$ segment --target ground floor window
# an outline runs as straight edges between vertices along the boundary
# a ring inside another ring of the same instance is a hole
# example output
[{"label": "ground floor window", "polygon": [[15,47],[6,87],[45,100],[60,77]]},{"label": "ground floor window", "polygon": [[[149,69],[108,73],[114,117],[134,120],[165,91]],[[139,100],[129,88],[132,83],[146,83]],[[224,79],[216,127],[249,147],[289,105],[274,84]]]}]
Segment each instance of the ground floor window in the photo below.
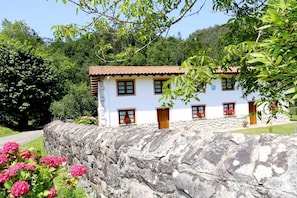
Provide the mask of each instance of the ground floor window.
[{"label": "ground floor window", "polygon": [[196,106],[192,106],[192,118],[205,118],[205,105],[198,105]]},{"label": "ground floor window", "polygon": [[133,109],[129,109],[127,110],[120,110],[118,111],[119,117],[119,124],[128,124],[135,123],[135,110]]},{"label": "ground floor window", "polygon": [[224,103],[223,105],[224,115],[235,115],[235,103]]}]

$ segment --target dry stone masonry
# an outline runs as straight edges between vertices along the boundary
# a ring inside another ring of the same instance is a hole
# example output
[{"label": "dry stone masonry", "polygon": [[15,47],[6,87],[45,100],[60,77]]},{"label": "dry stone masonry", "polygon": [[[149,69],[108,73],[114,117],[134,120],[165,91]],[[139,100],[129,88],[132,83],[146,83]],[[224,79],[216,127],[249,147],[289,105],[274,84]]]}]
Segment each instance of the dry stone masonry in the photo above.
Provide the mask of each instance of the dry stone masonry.
[{"label": "dry stone masonry", "polygon": [[199,131],[170,129],[160,130],[151,128],[129,127],[100,128],[95,126],[77,125],[55,121],[45,126],[44,133],[46,150],[53,155],[65,156],[70,164],[81,163],[87,167],[87,175],[83,178],[81,183],[91,197],[110,198],[224,198],[251,198],[255,197],[268,198],[293,198],[297,197],[297,135],[256,135],[250,136],[241,134],[231,133],[197,132]]}]

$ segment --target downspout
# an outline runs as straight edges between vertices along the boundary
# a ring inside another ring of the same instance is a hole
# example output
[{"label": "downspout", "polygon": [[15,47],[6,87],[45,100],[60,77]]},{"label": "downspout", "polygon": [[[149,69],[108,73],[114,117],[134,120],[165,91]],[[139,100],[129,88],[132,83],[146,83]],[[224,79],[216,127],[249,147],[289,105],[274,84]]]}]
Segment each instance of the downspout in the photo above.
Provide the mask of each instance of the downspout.
[{"label": "downspout", "polygon": [[100,90],[100,78],[97,83],[98,87],[97,88],[97,93],[98,105],[97,112],[98,116],[99,126],[103,123],[101,123],[101,118],[102,116],[100,112],[101,108],[102,104],[101,106]]},{"label": "downspout", "polygon": [[108,101],[107,99],[108,105],[108,124],[109,128],[111,125],[111,121],[110,106],[110,100],[109,85],[109,81],[110,77],[108,75],[107,78],[107,95]]}]

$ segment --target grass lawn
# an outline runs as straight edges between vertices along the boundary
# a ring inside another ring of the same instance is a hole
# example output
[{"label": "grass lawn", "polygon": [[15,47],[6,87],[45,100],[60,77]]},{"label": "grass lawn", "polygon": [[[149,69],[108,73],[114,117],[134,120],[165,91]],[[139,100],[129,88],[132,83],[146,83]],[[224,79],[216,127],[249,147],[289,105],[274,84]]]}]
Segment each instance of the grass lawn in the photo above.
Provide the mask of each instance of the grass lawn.
[{"label": "grass lawn", "polygon": [[291,115],[291,121],[297,121],[297,115]]},{"label": "grass lawn", "polygon": [[262,134],[266,133],[277,134],[294,134],[294,131],[295,129],[297,133],[297,122],[295,123],[279,125],[274,125],[265,127],[253,128],[249,128],[240,130],[230,131],[233,132],[237,133],[252,134]]},{"label": "grass lawn", "polygon": [[18,132],[17,132],[5,127],[1,127],[0,125],[0,137],[2,137],[12,135],[20,133]]},{"label": "grass lawn", "polygon": [[21,144],[20,150],[24,150],[28,149],[33,148],[38,151],[40,151],[40,153],[42,156],[46,155],[44,148],[44,137],[42,136],[26,144],[22,145]]}]

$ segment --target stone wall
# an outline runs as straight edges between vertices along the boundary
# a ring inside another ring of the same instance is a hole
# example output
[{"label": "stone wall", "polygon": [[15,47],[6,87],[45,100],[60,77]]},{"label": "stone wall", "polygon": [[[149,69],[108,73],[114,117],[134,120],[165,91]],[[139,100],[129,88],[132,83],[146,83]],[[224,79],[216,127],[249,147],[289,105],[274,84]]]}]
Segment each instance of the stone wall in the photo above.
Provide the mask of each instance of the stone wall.
[{"label": "stone wall", "polygon": [[172,129],[160,130],[152,128],[128,127],[100,128],[95,126],[77,125],[55,121],[45,126],[44,133],[46,151],[54,155],[65,156],[70,164],[80,163],[86,166],[88,171],[81,183],[91,197],[140,198],[164,198],[189,198],[226,197],[231,198],[246,197],[283,197],[290,198],[297,197],[297,135],[261,135],[249,136],[241,134],[206,132],[201,132],[189,130],[180,130]]}]

